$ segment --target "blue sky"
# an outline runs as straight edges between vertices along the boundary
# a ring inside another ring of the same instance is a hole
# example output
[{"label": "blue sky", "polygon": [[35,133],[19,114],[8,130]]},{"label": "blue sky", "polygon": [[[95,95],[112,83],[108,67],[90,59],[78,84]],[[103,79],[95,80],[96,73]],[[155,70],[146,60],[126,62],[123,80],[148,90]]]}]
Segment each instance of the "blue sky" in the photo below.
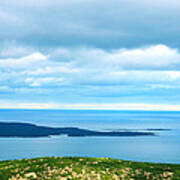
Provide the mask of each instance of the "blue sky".
[{"label": "blue sky", "polygon": [[136,0],[101,0],[97,1],[93,0],[28,0],[7,0],[0,2],[0,108],[32,108],[99,109],[134,109],[157,110],[180,110],[180,15],[180,2],[176,0],[148,0],[144,1]]}]

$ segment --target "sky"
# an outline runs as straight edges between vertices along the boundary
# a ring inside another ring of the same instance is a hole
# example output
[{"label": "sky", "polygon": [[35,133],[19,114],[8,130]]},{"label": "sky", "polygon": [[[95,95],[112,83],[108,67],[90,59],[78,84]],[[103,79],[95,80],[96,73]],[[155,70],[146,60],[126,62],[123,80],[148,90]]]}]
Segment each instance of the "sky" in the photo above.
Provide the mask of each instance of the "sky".
[{"label": "sky", "polygon": [[176,0],[110,0],[52,0],[8,0],[4,1],[0,1],[0,108],[59,109],[118,109],[149,110],[180,110],[180,16],[180,1]]}]

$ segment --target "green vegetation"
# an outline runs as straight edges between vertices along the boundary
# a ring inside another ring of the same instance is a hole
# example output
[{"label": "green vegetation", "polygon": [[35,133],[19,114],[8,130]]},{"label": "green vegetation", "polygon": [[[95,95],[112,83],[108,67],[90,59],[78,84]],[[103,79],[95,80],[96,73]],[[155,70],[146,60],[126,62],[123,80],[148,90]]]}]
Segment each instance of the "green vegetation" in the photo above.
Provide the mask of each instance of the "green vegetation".
[{"label": "green vegetation", "polygon": [[21,160],[5,161],[0,162],[0,180],[37,180],[66,180],[70,179],[79,180],[77,179],[98,180],[102,179],[109,180],[129,179],[131,180],[135,179],[142,180],[147,179],[162,180],[166,179],[170,180],[173,179],[180,180],[180,165],[170,164],[159,164],[136,162],[124,161],[107,158],[92,158],[70,157],[45,157],[43,158],[25,159]]}]

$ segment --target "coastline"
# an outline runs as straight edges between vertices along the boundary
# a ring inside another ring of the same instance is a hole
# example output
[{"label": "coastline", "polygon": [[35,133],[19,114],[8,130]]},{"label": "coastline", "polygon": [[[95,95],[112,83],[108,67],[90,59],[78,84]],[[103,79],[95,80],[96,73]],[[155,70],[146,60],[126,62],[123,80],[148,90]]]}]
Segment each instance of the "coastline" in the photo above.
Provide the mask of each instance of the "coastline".
[{"label": "coastline", "polygon": [[34,124],[26,123],[14,123],[0,122],[0,137],[28,137],[32,138],[37,137],[47,137],[55,135],[66,135],[70,137],[77,137],[96,136],[111,136],[115,137],[124,136],[154,136],[156,135],[152,132],[138,132],[134,131],[130,132],[129,131],[123,132],[111,131],[107,132],[84,129],[82,129],[74,127],[59,127],[55,128],[55,127],[42,126],[38,126]]}]

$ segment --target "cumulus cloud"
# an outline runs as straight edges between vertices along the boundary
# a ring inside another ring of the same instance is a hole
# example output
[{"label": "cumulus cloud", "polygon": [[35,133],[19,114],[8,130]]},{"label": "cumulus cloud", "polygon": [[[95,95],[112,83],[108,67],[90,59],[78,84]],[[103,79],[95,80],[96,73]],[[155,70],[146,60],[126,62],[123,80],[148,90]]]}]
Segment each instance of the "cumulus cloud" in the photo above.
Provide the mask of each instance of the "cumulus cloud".
[{"label": "cumulus cloud", "polygon": [[91,67],[93,66],[101,68],[102,67],[110,67],[115,69],[128,70],[166,70],[170,69],[175,70],[179,69],[180,59],[180,55],[177,49],[173,49],[168,47],[169,46],[161,45],[154,45],[156,46],[145,47],[147,48],[129,49],[120,49],[116,50],[106,51],[102,49],[90,49],[86,48],[68,49],[61,48],[56,50],[56,51],[49,55],[50,59],[58,61],[74,61],[80,65]]},{"label": "cumulus cloud", "polygon": [[93,85],[110,84],[117,84],[121,85],[121,83],[131,84],[140,83],[152,83],[177,82],[180,78],[179,69],[180,59],[180,55],[177,49],[173,49],[163,45],[157,45],[144,48],[134,49],[123,49],[107,51],[102,49],[84,48],[59,48],[48,53],[44,54],[41,52],[33,52],[32,54],[18,58],[6,58],[0,59],[1,75],[8,73],[5,70],[9,69],[9,78],[11,78],[10,74],[15,75],[21,79],[26,78],[25,82],[31,82],[32,80],[31,86],[36,86],[53,82],[54,84],[59,82],[58,78],[72,84],[89,84]]},{"label": "cumulus cloud", "polygon": [[[44,54],[41,52],[32,52],[31,54],[17,58],[11,58],[11,57],[0,59],[0,68],[10,68],[15,69],[19,68],[30,69],[33,67],[36,69],[32,73],[39,75],[47,73],[47,74],[59,72],[69,73],[74,72],[79,72],[80,67],[82,70],[96,72],[96,70],[104,72],[109,71],[117,72],[120,71],[156,71],[168,71],[178,71],[180,62],[180,54],[177,49],[172,49],[167,46],[163,45],[150,46],[150,47],[134,49],[120,49],[116,50],[106,51],[102,49],[86,48],[59,48],[48,53]],[[4,51],[0,54],[6,54],[14,56],[18,55],[21,50],[17,51],[12,48],[11,54],[8,49],[8,51]]]},{"label": "cumulus cloud", "polygon": [[[45,99],[48,100],[57,102],[59,98],[62,103],[81,101],[86,103],[96,101],[100,98],[103,103],[120,102],[126,103],[127,99],[131,99],[131,102],[137,103],[142,100],[151,103],[157,98],[161,99],[161,101],[167,101],[163,98],[166,96],[171,96],[172,102],[175,102],[179,97],[177,93],[180,89],[180,70],[179,72],[180,56],[179,52],[176,48],[171,48],[165,45],[156,45],[152,46],[133,49],[122,49],[108,50],[85,47],[73,47],[69,48],[65,47],[61,47],[54,49],[49,49],[45,51],[30,50],[28,53],[22,54],[12,48],[12,56],[9,51],[7,56],[1,56],[0,61],[0,92],[3,93],[3,98],[14,96],[19,96],[22,98],[41,101]],[[17,57],[15,52],[19,55]],[[174,95],[171,92],[173,91]]]},{"label": "cumulus cloud", "polygon": [[138,103],[145,102],[152,104],[156,102],[177,104],[180,98],[179,92],[180,88],[180,35],[179,31],[180,23],[179,19],[180,15],[180,3],[176,0],[169,1],[167,0],[149,0],[145,1],[133,0],[120,1],[114,0],[85,0],[52,0],[23,0],[19,1],[15,0],[0,1],[0,98],[8,100],[20,98],[21,101],[25,100],[32,102],[52,101],[72,104],[78,102],[82,105],[95,102],[110,103],[118,103],[122,102],[125,106],[126,102]]},{"label": "cumulus cloud", "polygon": [[27,56],[19,58],[12,58],[4,59],[0,59],[0,68],[8,68],[15,69],[28,68],[30,66],[37,66],[37,64],[41,63],[43,64],[47,58],[45,57],[47,56],[42,55],[42,54],[38,52]]}]

